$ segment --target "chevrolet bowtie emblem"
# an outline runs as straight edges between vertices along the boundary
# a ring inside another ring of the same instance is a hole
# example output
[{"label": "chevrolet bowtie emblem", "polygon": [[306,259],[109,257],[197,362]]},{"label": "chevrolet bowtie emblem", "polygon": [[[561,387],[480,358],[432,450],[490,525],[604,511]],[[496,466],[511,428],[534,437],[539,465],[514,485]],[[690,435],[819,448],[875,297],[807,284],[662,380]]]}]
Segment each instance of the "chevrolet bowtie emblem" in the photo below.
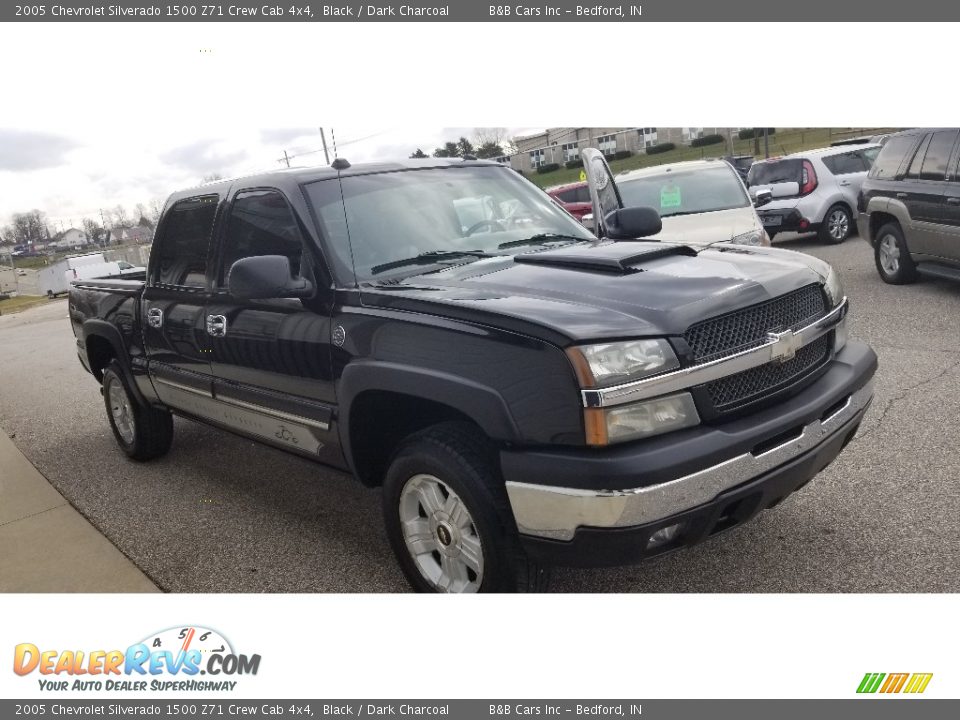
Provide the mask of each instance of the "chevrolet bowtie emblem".
[{"label": "chevrolet bowtie emblem", "polygon": [[768,333],[768,340],[772,343],[771,352],[771,358],[773,362],[783,363],[793,359],[797,351],[801,346],[801,338],[792,331],[788,330],[781,333],[772,332]]}]

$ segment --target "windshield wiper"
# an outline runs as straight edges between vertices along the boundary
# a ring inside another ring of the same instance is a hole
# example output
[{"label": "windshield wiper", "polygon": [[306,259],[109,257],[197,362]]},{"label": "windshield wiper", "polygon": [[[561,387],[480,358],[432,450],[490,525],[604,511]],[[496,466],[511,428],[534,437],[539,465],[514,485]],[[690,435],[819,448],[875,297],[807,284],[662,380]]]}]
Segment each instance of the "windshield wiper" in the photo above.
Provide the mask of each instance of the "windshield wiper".
[{"label": "windshield wiper", "polygon": [[482,250],[436,250],[422,253],[413,257],[389,262],[372,267],[370,272],[375,275],[390,270],[415,265],[425,265],[434,264],[439,261],[464,257],[492,257],[494,256]]},{"label": "windshield wiper", "polygon": [[577,242],[585,242],[590,240],[586,238],[576,236],[552,233],[541,233],[527,238],[506,242],[498,245],[498,249],[504,249],[529,245],[539,245],[562,240],[569,240]]}]

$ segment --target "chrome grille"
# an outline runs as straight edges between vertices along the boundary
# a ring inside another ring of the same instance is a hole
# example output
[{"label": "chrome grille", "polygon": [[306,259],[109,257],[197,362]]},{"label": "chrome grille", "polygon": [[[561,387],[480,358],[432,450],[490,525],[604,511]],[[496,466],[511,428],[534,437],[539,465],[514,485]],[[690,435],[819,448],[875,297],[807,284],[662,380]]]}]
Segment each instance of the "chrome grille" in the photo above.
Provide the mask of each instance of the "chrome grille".
[{"label": "chrome grille", "polygon": [[783,363],[771,362],[725,378],[709,383],[705,387],[716,412],[721,413],[737,408],[775,392],[797,380],[822,365],[829,355],[831,333],[827,333],[799,350],[791,360]]},{"label": "chrome grille", "polygon": [[690,327],[684,336],[698,364],[753,348],[766,343],[770,332],[782,332],[788,329],[796,330],[810,323],[824,314],[826,310],[824,296],[819,285],[813,284],[766,302],[698,323]]}]

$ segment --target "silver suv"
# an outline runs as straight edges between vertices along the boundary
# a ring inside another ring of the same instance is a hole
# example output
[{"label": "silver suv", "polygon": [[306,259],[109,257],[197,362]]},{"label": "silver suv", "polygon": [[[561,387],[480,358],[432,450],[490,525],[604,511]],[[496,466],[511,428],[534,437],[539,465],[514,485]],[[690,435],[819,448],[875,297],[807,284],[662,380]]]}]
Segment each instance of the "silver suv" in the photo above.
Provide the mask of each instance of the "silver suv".
[{"label": "silver suv", "polygon": [[817,233],[822,242],[841,243],[852,234],[856,217],[857,197],[863,182],[881,148],[880,143],[855,146],[841,146],[803,152],[753,163],[746,178],[751,196],[755,197],[759,191],[769,190],[774,199],[757,210],[766,231],[771,238],[780,232]]}]

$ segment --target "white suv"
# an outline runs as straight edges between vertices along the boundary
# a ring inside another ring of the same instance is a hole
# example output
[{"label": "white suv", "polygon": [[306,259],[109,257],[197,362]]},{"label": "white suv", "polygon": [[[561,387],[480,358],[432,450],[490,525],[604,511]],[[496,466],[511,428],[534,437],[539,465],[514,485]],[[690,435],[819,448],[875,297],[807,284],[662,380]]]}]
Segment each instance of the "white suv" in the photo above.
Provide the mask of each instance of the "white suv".
[{"label": "white suv", "polygon": [[757,210],[770,239],[780,232],[817,233],[823,242],[842,243],[853,231],[859,190],[881,147],[880,143],[854,146],[841,146],[803,152],[777,158],[755,162],[748,171],[747,182],[752,197],[760,190],[769,190],[774,199]]}]

